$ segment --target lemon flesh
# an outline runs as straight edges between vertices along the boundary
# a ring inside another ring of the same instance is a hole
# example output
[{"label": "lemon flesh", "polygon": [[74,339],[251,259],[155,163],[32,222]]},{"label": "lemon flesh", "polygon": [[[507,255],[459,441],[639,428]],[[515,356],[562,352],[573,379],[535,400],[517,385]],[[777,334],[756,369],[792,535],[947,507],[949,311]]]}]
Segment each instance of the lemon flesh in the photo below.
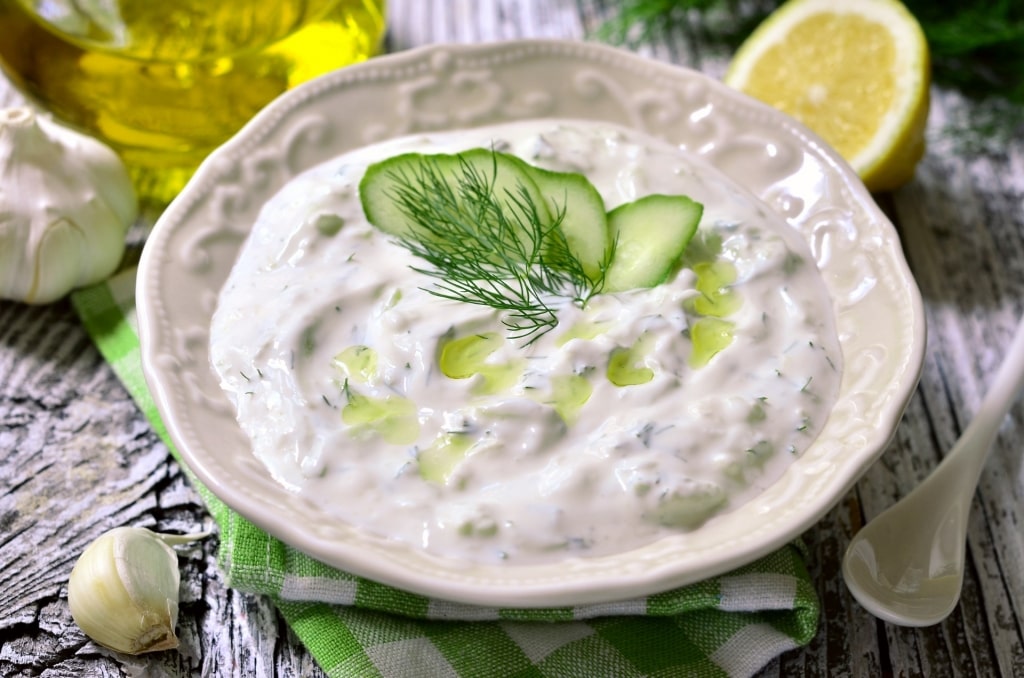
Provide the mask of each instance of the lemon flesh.
[{"label": "lemon flesh", "polygon": [[871,191],[892,190],[910,180],[925,148],[924,134],[929,104],[929,59],[927,43],[919,24],[900,2],[892,0],[789,0],[756,29],[738,50],[725,77],[726,83],[796,118],[819,135],[847,160]]}]

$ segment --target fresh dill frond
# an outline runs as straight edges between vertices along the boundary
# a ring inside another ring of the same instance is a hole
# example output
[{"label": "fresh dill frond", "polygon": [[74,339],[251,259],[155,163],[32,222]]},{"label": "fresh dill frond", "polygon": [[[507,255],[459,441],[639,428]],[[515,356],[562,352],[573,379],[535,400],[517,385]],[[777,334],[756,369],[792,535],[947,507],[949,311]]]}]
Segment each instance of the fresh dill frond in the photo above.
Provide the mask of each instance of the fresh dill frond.
[{"label": "fresh dill frond", "polygon": [[494,162],[489,172],[459,157],[454,171],[443,169],[428,155],[411,167],[391,174],[395,186],[390,195],[402,213],[416,226],[408,233],[397,236],[399,243],[427,264],[413,269],[437,280],[432,288],[423,289],[441,298],[491,307],[506,312],[502,320],[513,339],[527,339],[529,344],[557,325],[556,307],[567,301],[582,306],[601,289],[612,251],[608,253],[601,275],[594,281],[585,272],[583,263],[572,251],[560,227],[565,217],[564,205],[558,207],[552,216],[546,207],[538,204],[526,185],[520,182],[513,188],[496,189],[497,155],[493,153]]},{"label": "fresh dill frond", "polygon": [[624,44],[634,48],[663,40],[674,34],[684,35],[691,39],[697,37],[708,46],[735,49],[757,25],[781,4],[781,0],[623,0],[616,5],[616,11],[595,29],[592,37],[615,44]]}]

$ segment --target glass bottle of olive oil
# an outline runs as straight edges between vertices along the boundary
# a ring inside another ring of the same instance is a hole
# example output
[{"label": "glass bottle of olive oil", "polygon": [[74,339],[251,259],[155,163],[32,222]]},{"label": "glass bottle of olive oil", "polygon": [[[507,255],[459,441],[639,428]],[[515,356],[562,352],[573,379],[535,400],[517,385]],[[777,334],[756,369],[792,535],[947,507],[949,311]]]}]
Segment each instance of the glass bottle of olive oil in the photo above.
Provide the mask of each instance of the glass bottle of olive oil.
[{"label": "glass bottle of olive oil", "polygon": [[0,0],[0,66],[23,92],[63,121],[99,138],[119,152],[132,171],[142,198],[159,204],[171,199],[206,155],[233,134],[261,108],[286,89],[331,70],[365,59],[380,50],[385,24],[384,0]]}]

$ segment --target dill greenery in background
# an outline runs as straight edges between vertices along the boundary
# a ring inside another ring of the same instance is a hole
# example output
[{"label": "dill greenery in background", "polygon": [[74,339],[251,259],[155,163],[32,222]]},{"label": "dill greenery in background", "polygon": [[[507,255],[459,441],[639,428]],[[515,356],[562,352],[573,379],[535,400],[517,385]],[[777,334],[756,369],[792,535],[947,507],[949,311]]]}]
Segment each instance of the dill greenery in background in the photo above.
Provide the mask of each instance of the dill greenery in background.
[{"label": "dill greenery in background", "polygon": [[560,226],[565,216],[564,207],[549,217],[546,208],[537,205],[527,188],[521,184],[514,190],[495,190],[496,166],[490,175],[460,158],[454,181],[429,158],[424,158],[412,171],[392,174],[397,186],[392,194],[399,208],[416,226],[412,233],[398,237],[400,244],[429,265],[414,270],[437,279],[434,287],[425,290],[438,297],[485,306],[508,312],[503,321],[512,339],[527,339],[529,344],[558,325],[556,308],[560,300],[582,305],[601,290],[612,251],[608,251],[598,280],[590,280],[580,259],[572,251]]},{"label": "dill greenery in background", "polygon": [[[1024,133],[1024,0],[903,0],[903,4],[917,18],[927,38],[931,54],[933,79],[937,84],[956,89],[978,105],[951,122],[946,132],[966,150],[996,152],[1008,140]],[[695,33],[710,45],[733,50],[775,9],[782,4],[782,0],[621,0],[614,16],[599,28],[595,37],[613,43],[637,46],[677,30]]]}]

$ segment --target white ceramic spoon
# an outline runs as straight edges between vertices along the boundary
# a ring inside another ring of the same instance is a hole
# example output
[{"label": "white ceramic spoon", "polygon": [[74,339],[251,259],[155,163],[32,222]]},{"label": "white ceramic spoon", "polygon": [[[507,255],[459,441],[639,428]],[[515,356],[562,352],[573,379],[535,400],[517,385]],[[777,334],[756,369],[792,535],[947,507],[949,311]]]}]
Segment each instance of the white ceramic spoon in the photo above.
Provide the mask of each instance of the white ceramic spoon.
[{"label": "white ceramic spoon", "polygon": [[854,537],[843,560],[843,575],[849,589],[861,605],[875,616],[898,625],[920,627],[938,623],[952,612],[960,597],[965,560],[966,531],[971,503],[981,471],[1000,425],[1024,383],[1024,324],[1022,320],[1003,363],[975,417],[954,447],[930,476],[907,496],[868,523]]}]

